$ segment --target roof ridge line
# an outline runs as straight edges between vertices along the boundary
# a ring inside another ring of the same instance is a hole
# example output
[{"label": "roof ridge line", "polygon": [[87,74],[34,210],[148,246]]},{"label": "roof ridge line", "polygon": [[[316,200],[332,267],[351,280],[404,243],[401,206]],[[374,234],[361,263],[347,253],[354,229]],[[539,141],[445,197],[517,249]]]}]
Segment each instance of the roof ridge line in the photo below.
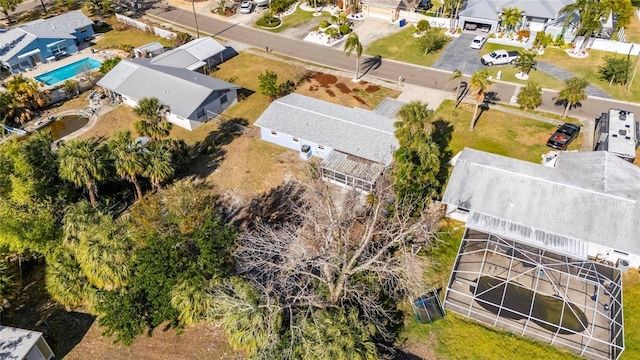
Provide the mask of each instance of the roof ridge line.
[{"label": "roof ridge line", "polygon": [[[283,105],[284,105],[301,110],[311,113],[319,115],[336,120],[346,123],[351,124],[358,126],[376,131],[387,134],[395,136],[396,135],[392,132],[385,131],[380,129],[365,125],[342,119],[332,116],[320,113],[321,112],[314,111],[283,102],[279,100],[275,101]],[[355,108],[350,108],[343,105],[335,104],[336,105],[345,107],[352,110]],[[315,101],[316,99],[311,98]],[[362,110],[369,111],[364,109]],[[303,95],[298,95],[301,96]],[[373,114],[376,115],[378,114]]]}]

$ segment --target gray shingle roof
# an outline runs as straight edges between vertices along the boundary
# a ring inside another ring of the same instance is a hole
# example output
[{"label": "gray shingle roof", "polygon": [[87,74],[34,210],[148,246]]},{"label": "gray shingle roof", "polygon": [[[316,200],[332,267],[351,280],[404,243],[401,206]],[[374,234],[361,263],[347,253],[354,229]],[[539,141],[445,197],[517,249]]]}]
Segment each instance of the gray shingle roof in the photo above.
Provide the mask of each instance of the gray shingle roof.
[{"label": "gray shingle roof", "polygon": [[231,89],[239,89],[240,87],[230,83],[210,77],[200,73],[183,69],[161,66],[151,65],[147,59],[136,59],[122,61],[99,81],[98,85],[128,97],[138,100],[155,97],[169,106],[172,113],[188,119],[213,92]]},{"label": "gray shingle roof", "polygon": [[151,63],[157,65],[183,68],[187,68],[201,61],[208,59],[217,54],[225,50],[225,46],[210,37],[206,37],[197,39],[174,49],[152,58]]},{"label": "gray shingle roof", "polygon": [[555,168],[549,167],[465,148],[457,161],[444,194],[442,202],[478,213],[484,214],[545,232],[578,239],[640,255],[640,243],[637,239],[640,232],[640,184],[640,169],[606,152],[560,153]]},{"label": "gray shingle roof", "polygon": [[76,29],[92,25],[93,21],[84,15],[80,10],[76,10],[57,16],[46,19],[41,19],[30,22],[5,32],[0,35],[0,60],[7,61],[18,53],[33,41],[38,38],[63,39],[73,39],[72,33],[74,33]]},{"label": "gray shingle roof", "polygon": [[408,103],[390,98],[384,98],[373,111],[376,114],[390,118],[395,118],[402,107]]},{"label": "gray shingle roof", "polygon": [[507,8],[512,7],[516,7],[528,16],[552,19],[556,17],[561,8],[568,4],[574,3],[576,0],[468,0],[466,6],[460,13],[461,16],[472,17],[484,19],[495,20],[499,19],[498,13]]},{"label": "gray shingle roof", "polygon": [[255,123],[256,126],[263,127],[323,145],[345,153],[354,155],[372,161],[388,164],[391,160],[393,151],[399,146],[394,134],[393,120],[366,110],[339,105],[296,94],[290,94],[271,103]]}]

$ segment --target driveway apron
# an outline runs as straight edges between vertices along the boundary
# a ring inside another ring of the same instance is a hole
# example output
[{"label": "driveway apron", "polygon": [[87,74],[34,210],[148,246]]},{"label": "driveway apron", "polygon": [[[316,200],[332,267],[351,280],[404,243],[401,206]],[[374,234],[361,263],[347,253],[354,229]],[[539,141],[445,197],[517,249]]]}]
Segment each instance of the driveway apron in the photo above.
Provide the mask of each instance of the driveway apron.
[{"label": "driveway apron", "polygon": [[470,74],[484,68],[479,59],[479,51],[470,48],[470,43],[476,35],[463,33],[457,38],[453,38],[449,43],[436,62],[432,66],[432,67],[443,70],[450,71],[460,69],[463,73]]}]

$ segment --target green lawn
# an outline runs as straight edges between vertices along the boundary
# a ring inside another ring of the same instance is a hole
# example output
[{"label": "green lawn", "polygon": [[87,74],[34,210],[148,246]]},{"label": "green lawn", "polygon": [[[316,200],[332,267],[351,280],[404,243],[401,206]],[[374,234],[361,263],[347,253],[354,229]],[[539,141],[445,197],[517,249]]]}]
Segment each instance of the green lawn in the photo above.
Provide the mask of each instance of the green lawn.
[{"label": "green lawn", "polygon": [[631,20],[629,25],[625,30],[626,37],[626,41],[632,43],[640,43],[640,21],[637,16],[633,15],[635,16],[631,16]]},{"label": "green lawn", "polygon": [[317,24],[324,19],[325,20],[329,20],[331,16],[328,12],[322,12],[322,16],[313,16],[313,12],[307,11],[297,8],[295,12],[289,15],[282,18],[282,25],[275,29],[264,29],[266,30],[277,33],[281,32],[293,26],[311,21],[315,21]]},{"label": "green lawn", "polygon": [[113,30],[106,32],[96,44],[96,49],[100,49],[119,48],[123,45],[130,45],[134,47],[138,47],[153,42],[158,41],[163,45],[169,47],[174,46],[174,42],[149,33],[144,32],[138,29],[133,28],[129,28],[124,30]]},{"label": "green lawn", "polygon": [[[579,76],[583,76],[592,84],[617,99],[629,101],[640,101],[640,81],[634,81],[631,89],[627,93],[626,86],[620,85],[615,85],[609,86],[608,82],[600,78],[598,70],[603,63],[606,56],[618,56],[623,57],[624,55],[595,50],[589,50],[589,57],[582,59],[578,59],[568,56],[564,50],[555,47],[545,48],[545,54],[537,57],[538,60],[553,64]],[[546,88],[559,90],[564,86],[563,82],[541,71],[532,71],[530,75],[532,79],[539,83],[542,87]],[[503,70],[503,76],[502,80],[521,83],[527,83],[518,80],[513,77],[516,71],[514,67],[505,66],[497,68],[492,71]],[[521,51],[523,48],[487,43],[480,53],[485,54],[497,49]],[[635,56],[631,56],[630,59],[632,65],[635,60]]]},{"label": "green lawn", "polygon": [[[473,105],[462,103],[454,110],[454,102],[446,99],[436,111],[436,119],[441,119],[448,122],[453,128],[453,135],[449,147],[455,154],[466,147],[510,157],[537,163],[541,162],[541,155],[551,150],[545,145],[548,138],[557,128],[551,124],[491,109],[482,114],[476,124],[474,131],[469,131],[469,126],[473,113]],[[582,134],[578,139],[571,143],[569,150],[580,149],[582,141]]]},{"label": "green lawn", "polygon": [[640,333],[638,330],[640,327],[640,274],[637,269],[632,269],[623,275],[623,302],[624,322],[625,344],[625,350],[620,359],[625,360],[640,359]]},{"label": "green lawn", "polygon": [[424,66],[431,66],[437,59],[443,50],[424,55],[418,43],[418,39],[413,37],[414,30],[414,26],[410,26],[405,29],[390,36],[378,40],[372,43],[364,52],[369,55],[374,56],[378,55],[385,59],[390,59],[414,64]]}]

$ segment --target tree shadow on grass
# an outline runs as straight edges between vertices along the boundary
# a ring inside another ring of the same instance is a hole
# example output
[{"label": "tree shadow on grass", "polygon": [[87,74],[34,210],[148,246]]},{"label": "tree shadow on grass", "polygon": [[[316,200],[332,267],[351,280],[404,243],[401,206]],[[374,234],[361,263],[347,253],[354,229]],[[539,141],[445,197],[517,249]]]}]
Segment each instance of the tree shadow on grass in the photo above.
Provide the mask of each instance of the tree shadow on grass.
[{"label": "tree shadow on grass", "polygon": [[184,168],[188,169],[176,179],[188,178],[204,179],[216,170],[225,157],[226,153],[224,146],[229,144],[246,130],[246,125],[248,125],[248,120],[241,118],[234,118],[232,119],[226,119],[222,121],[217,129],[208,133],[204,140],[195,144],[192,148],[190,163]]},{"label": "tree shadow on grass", "polygon": [[236,205],[226,206],[226,218],[236,226],[242,229],[252,230],[261,224],[269,225],[276,228],[286,223],[296,223],[296,215],[293,210],[297,205],[301,205],[302,196],[305,190],[300,183],[295,181],[288,181],[262,194],[255,196],[247,205],[241,206]]},{"label": "tree shadow on grass", "polygon": [[453,125],[447,121],[442,119],[438,119],[432,123],[434,127],[432,134],[432,138],[439,148],[440,153],[439,157],[440,163],[440,168],[436,176],[437,179],[440,185],[440,191],[444,186],[448,178],[450,165],[449,163],[452,157],[453,153],[449,148],[449,147],[454,129]]},{"label": "tree shadow on grass", "polygon": [[67,311],[50,297],[45,287],[45,261],[36,259],[22,262],[22,280],[21,293],[14,299],[10,301],[11,307],[3,312],[2,321],[3,325],[42,332],[47,342],[50,346],[58,359],[64,358],[76,345],[80,343],[95,320],[95,315],[73,311]]}]

